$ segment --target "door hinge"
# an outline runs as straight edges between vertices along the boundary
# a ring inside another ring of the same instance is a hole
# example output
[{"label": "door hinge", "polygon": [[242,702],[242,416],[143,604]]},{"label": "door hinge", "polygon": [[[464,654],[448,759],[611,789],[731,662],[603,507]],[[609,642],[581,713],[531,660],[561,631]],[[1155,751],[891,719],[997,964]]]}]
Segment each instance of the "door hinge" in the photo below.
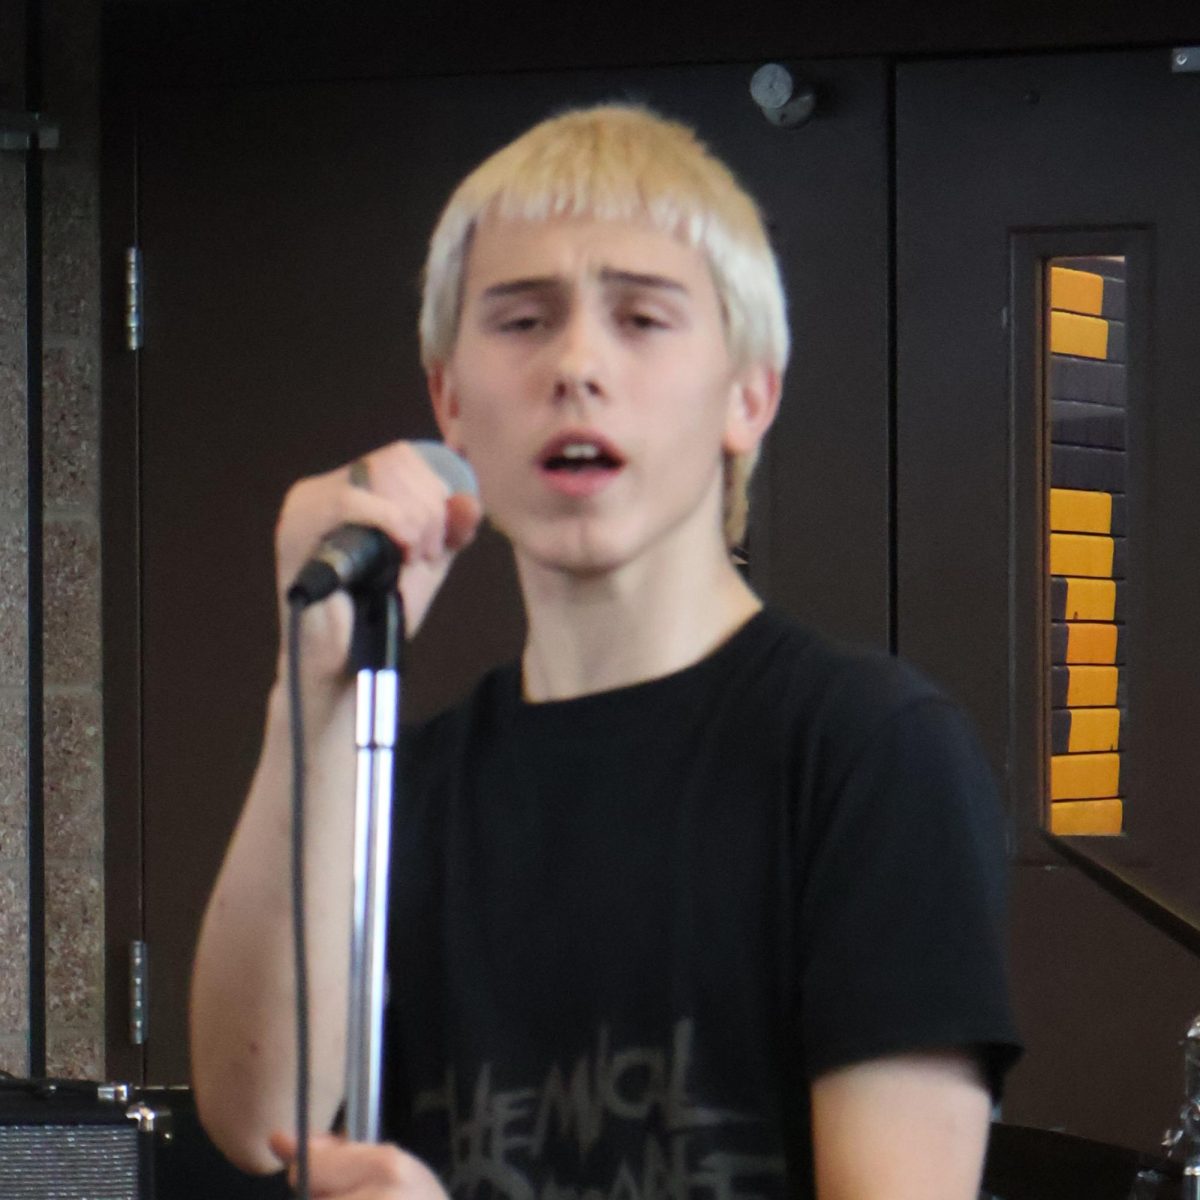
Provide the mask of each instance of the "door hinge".
[{"label": "door hinge", "polygon": [[130,1001],[129,1028],[131,1043],[136,1046],[144,1045],[147,1039],[148,1021],[148,946],[143,940],[133,940],[130,945],[129,990]]},{"label": "door hinge", "polygon": [[40,113],[0,111],[0,151],[50,150],[57,149],[59,145],[59,127]]},{"label": "door hinge", "polygon": [[125,255],[125,278],[126,282],[125,321],[126,345],[128,349],[136,351],[142,348],[143,342],[142,307],[142,260],[140,247],[134,246],[127,249]]}]

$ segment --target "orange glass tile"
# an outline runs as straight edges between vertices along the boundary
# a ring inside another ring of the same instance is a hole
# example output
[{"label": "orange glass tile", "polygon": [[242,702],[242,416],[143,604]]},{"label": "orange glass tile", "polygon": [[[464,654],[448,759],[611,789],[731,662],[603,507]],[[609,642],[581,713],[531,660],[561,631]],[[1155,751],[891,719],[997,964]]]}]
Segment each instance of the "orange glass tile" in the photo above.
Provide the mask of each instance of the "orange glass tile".
[{"label": "orange glass tile", "polygon": [[1080,315],[1066,312],[1052,311],[1050,315],[1050,348],[1052,353],[1056,353],[1103,360],[1107,358],[1109,326],[1107,321],[1098,317]]},{"label": "orange glass tile", "polygon": [[1104,283],[1102,275],[1063,267],[1052,267],[1050,274],[1050,308],[1099,316],[1102,312]]},{"label": "orange glass tile", "polygon": [[1112,623],[1068,623],[1068,634],[1066,660],[1067,664],[1113,664],[1116,660],[1118,633],[1117,626]]},{"label": "orange glass tile", "polygon": [[1051,784],[1051,800],[1073,800],[1114,797],[1118,794],[1120,779],[1120,755],[1116,753],[1052,755],[1050,776]]},{"label": "orange glass tile", "polygon": [[1111,621],[1114,617],[1116,606],[1116,583],[1107,579],[1093,579],[1073,578],[1067,580],[1067,592],[1064,611],[1061,615],[1064,619],[1075,620]]},{"label": "orange glass tile", "polygon": [[1110,534],[1112,530],[1112,496],[1107,492],[1052,488],[1050,492],[1050,530],[1055,531],[1094,534]]},{"label": "orange glass tile", "polygon": [[1116,666],[1095,666],[1083,665],[1066,667],[1069,677],[1067,693],[1067,705],[1071,707],[1100,707],[1111,706],[1116,703],[1119,677]]},{"label": "orange glass tile", "polygon": [[1070,710],[1070,731],[1068,749],[1070,753],[1115,751],[1119,747],[1120,733],[1120,710],[1116,708],[1085,708]]},{"label": "orange glass tile", "polygon": [[1050,827],[1052,833],[1063,836],[1082,835],[1094,835],[1108,836],[1119,835],[1123,828],[1123,801],[1118,798],[1107,799],[1057,802],[1051,804]]},{"label": "orange glass tile", "polygon": [[1112,576],[1114,550],[1114,538],[1076,533],[1050,533],[1050,574],[1083,577],[1107,578]]}]

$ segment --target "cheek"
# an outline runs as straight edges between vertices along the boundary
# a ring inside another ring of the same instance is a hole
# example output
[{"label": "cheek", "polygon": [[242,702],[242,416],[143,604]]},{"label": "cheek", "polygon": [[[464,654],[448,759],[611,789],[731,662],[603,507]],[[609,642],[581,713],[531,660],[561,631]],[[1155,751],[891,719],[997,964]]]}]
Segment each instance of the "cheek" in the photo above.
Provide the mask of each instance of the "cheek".
[{"label": "cheek", "polygon": [[507,493],[511,491],[514,469],[524,458],[516,441],[516,431],[507,406],[477,389],[471,396],[471,402],[462,407],[458,429],[458,448],[471,464],[477,476],[485,509],[489,509]]},{"label": "cheek", "polygon": [[722,386],[714,386],[712,374],[701,372],[681,383],[670,418],[675,437],[681,446],[685,444],[703,459],[706,446],[715,456],[721,453],[730,423],[730,398],[728,389]]},{"label": "cheek", "polygon": [[503,425],[503,416],[507,406],[490,381],[496,377],[485,369],[477,369],[469,375],[460,378],[458,415],[460,438],[466,450],[481,450]]}]

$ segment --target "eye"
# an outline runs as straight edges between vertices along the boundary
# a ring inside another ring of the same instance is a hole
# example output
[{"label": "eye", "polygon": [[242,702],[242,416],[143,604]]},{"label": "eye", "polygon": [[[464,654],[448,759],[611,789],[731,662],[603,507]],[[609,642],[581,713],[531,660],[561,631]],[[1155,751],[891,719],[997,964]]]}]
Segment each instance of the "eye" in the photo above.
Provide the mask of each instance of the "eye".
[{"label": "eye", "polygon": [[542,325],[542,318],[532,314],[524,314],[516,316],[509,317],[499,322],[498,327],[502,332],[523,333],[533,331]]},{"label": "eye", "polygon": [[521,337],[541,334],[555,326],[560,318],[559,306],[542,298],[514,298],[506,303],[499,304],[487,315],[486,322],[488,328],[499,335]]},{"label": "eye", "polygon": [[668,328],[668,323],[658,314],[642,309],[628,311],[622,318],[623,323],[637,331],[648,331],[654,329]]}]

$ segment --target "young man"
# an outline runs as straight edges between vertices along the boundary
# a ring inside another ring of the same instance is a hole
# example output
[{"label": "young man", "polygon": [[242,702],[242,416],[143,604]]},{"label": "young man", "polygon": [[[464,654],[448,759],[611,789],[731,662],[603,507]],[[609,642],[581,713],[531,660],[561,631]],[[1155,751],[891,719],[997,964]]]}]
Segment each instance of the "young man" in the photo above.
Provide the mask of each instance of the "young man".
[{"label": "young man", "polygon": [[[729,559],[744,524],[748,474],[777,406],[788,341],[778,271],[754,204],[687,130],[636,108],[608,107],[565,114],[536,127],[475,170],[452,197],[430,245],[421,333],[433,404],[445,441],[473,463],[486,515],[513,543],[529,630],[520,664],[490,674],[463,705],[408,734],[395,836],[389,975],[389,1128],[398,1145],[358,1146],[324,1137],[313,1143],[313,1194],[345,1197],[506,1198],[820,1196],[822,1200],[975,1196],[993,1091],[1014,1051],[1002,966],[1004,866],[1000,816],[987,771],[964,719],[936,690],[892,659],[840,648],[761,606]],[[193,987],[193,1059],[198,1107],[216,1142],[243,1167],[266,1171],[293,1159],[293,970],[288,929],[288,759],[286,698],[275,686],[259,767],[204,922]],[[304,653],[310,779],[308,869],[315,1126],[333,1122],[344,1078],[354,699],[346,670],[349,606],[338,597],[307,614]],[[414,628],[482,515],[473,499],[452,497],[409,446],[398,442],[366,456],[369,491],[352,485],[347,467],[296,485],[284,504],[276,540],[281,595],[321,536],[347,520],[377,525],[408,550],[400,584]]]}]

